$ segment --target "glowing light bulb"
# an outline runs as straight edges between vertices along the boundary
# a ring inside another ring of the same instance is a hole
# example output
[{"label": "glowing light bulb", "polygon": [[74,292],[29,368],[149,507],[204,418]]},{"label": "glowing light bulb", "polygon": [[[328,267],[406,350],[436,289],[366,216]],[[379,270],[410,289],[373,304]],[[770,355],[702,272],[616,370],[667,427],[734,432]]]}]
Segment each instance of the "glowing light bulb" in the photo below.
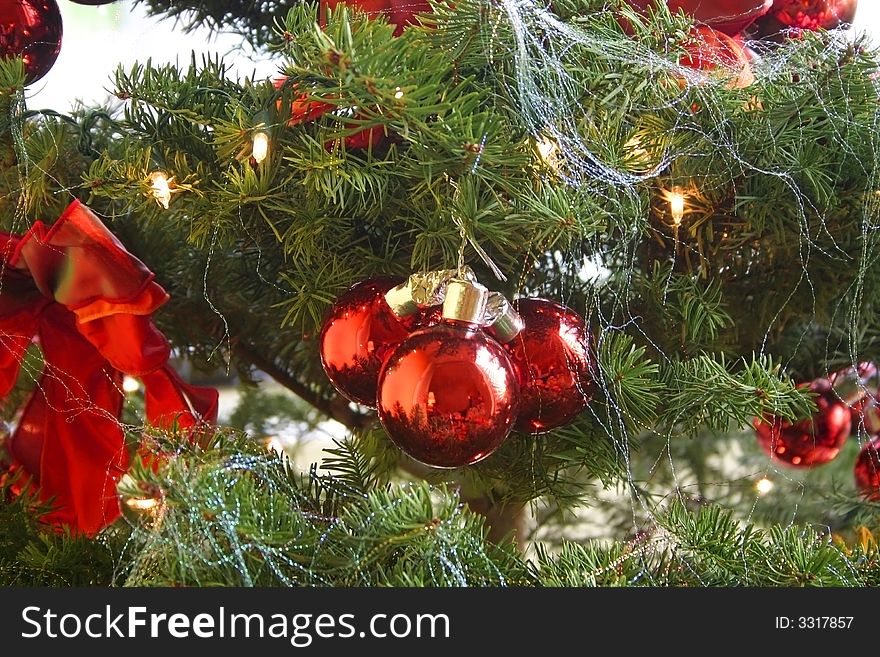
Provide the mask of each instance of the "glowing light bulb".
[{"label": "glowing light bulb", "polygon": [[675,226],[679,226],[681,223],[684,215],[685,205],[685,198],[683,194],[676,190],[674,190],[668,193],[668,199],[671,217]]},{"label": "glowing light bulb", "polygon": [[543,137],[535,143],[541,159],[544,163],[555,167],[557,163],[556,161],[559,149],[558,144],[548,137]]},{"label": "glowing light bulb", "polygon": [[170,182],[174,179],[169,179],[163,171],[155,171],[150,174],[151,189],[152,194],[157,203],[164,209],[168,209],[171,198]]},{"label": "glowing light bulb", "polygon": [[647,159],[649,154],[642,144],[641,138],[637,135],[633,135],[624,145],[624,149],[632,156],[637,159]]},{"label": "glowing light bulb", "polygon": [[273,451],[282,456],[286,455],[285,454],[285,450],[282,442],[276,437],[268,437],[264,443],[267,451]]},{"label": "glowing light bulb", "polygon": [[252,156],[258,164],[265,160],[268,154],[269,146],[269,137],[264,131],[260,130],[253,134]]},{"label": "glowing light bulb", "polygon": [[403,98],[404,94],[403,90],[399,87],[396,87],[395,93],[394,95],[395,99],[399,99]]},{"label": "glowing light bulb", "polygon": [[133,498],[125,501],[126,505],[133,509],[141,511],[150,511],[154,509],[158,506],[159,502],[156,498],[149,498],[137,499]]},{"label": "glowing light bulb", "polygon": [[759,496],[763,496],[769,493],[773,489],[775,485],[772,481],[765,477],[756,482],[755,488]]},{"label": "glowing light bulb", "polygon": [[139,391],[140,385],[136,378],[128,376],[125,376],[123,380],[122,387],[123,391],[128,394],[133,393]]},{"label": "glowing light bulb", "polygon": [[648,171],[658,166],[660,157],[655,146],[646,147],[639,135],[633,135],[623,146],[625,166],[637,171]]}]

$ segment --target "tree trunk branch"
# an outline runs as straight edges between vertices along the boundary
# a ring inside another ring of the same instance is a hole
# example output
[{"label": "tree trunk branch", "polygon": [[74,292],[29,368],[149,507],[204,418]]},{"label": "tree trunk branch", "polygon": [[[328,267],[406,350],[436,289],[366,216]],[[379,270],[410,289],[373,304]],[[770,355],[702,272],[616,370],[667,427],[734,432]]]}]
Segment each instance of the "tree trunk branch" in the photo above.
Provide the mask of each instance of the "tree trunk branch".
[{"label": "tree trunk branch", "polygon": [[338,396],[332,399],[326,399],[301,382],[275,363],[273,359],[268,358],[256,352],[248,345],[242,342],[236,342],[233,348],[234,353],[243,360],[247,361],[267,374],[277,382],[326,415],[353,430],[367,428],[373,421],[372,415],[360,413],[351,409],[347,400]]}]

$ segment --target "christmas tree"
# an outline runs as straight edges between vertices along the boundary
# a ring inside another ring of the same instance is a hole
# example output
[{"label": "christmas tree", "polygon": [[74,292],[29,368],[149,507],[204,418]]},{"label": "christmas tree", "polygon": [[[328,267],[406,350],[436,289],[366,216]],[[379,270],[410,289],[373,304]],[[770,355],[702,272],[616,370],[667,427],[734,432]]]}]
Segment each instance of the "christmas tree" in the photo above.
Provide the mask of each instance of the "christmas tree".
[{"label": "christmas tree", "polygon": [[[0,287],[0,390],[7,429],[1,451],[0,583],[16,585],[604,586],[873,585],[880,583],[880,438],[880,286],[873,283],[880,250],[880,74],[877,53],[864,36],[847,31],[856,2],[813,1],[483,0],[297,2],[141,0],[153,15],[228,32],[277,59],[277,76],[233,78],[223,59],[194,56],[188,67],[139,63],[113,75],[113,103],[62,113],[29,106],[26,89],[52,66],[62,36],[55,0],[2,0],[0,46],[0,208],[4,245]],[[279,419],[303,434],[332,421],[345,431],[316,463],[298,462],[265,447]],[[243,381],[240,406],[226,427],[217,420],[217,393],[193,372],[233,374]],[[291,394],[268,393],[255,384],[265,376]]]}]

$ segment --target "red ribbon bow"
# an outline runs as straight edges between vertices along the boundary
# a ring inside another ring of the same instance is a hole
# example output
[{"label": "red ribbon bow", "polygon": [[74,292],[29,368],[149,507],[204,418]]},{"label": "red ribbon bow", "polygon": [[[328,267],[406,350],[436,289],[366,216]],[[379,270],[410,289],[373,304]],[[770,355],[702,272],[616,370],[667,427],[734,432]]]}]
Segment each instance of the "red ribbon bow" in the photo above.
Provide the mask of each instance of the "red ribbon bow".
[{"label": "red ribbon bow", "polygon": [[137,376],[144,382],[147,421],[155,426],[187,428],[216,419],[218,391],[185,384],[169,366],[170,346],[149,316],[169,298],[143,263],[129,253],[88,208],[75,200],[51,228],[38,221],[21,238],[1,232],[2,266],[0,273],[0,397],[6,397],[18,379],[24,352],[33,340],[40,344],[45,364],[41,376],[21,415],[9,445],[13,471],[23,471],[25,481],[36,486],[41,500],[52,501],[54,509],[46,519],[92,535],[120,516],[116,486],[130,463],[119,418],[123,404],[122,374]]}]

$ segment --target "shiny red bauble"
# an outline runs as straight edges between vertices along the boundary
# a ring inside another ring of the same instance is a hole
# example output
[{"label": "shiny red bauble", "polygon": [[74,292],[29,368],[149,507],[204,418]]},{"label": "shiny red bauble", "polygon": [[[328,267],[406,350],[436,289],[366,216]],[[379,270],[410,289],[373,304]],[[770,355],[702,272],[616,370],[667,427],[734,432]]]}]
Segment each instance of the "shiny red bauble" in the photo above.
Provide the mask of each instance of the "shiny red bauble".
[{"label": "shiny red bauble", "polygon": [[865,444],[858,455],[854,469],[854,473],[856,485],[864,496],[875,501],[880,501],[880,437],[877,437]]},{"label": "shiny red bauble", "polygon": [[590,335],[583,318],[576,312],[558,303],[538,298],[515,299],[513,306],[522,319],[524,328],[516,337],[504,345],[517,372],[521,393],[521,404],[516,426],[518,430],[531,433],[545,432],[563,426],[584,410],[594,391],[593,368],[594,361],[590,348]]},{"label": "shiny red bauble", "polygon": [[[702,23],[731,36],[738,34],[746,27],[769,10],[774,0],[665,0],[669,8],[674,13],[680,10],[694,18],[697,22]],[[629,0],[630,4],[639,9],[645,9],[663,0]]]},{"label": "shiny red bauble", "polygon": [[751,58],[740,37],[731,37],[721,32],[704,25],[693,26],[689,39],[685,44],[685,48],[688,53],[680,58],[679,63],[690,68],[707,71],[721,70],[737,74],[731,77],[730,88],[744,88],[750,85],[754,80],[751,64]]},{"label": "shiny red bauble", "polygon": [[780,42],[789,37],[796,37],[804,31],[828,30],[848,25],[854,20],[857,7],[857,0],[775,0],[772,11],[762,17],[749,29],[751,38]]},{"label": "shiny red bauble", "polygon": [[845,24],[850,24],[854,19],[857,7],[857,0],[775,0],[770,17],[776,20],[784,27],[806,30],[833,29]]},{"label": "shiny red bauble", "polygon": [[856,434],[863,432],[871,436],[877,436],[880,432],[880,393],[875,391],[856,402],[849,405],[852,420],[851,433]]},{"label": "shiny red bauble", "polygon": [[21,56],[25,65],[26,75],[25,84],[30,84],[42,78],[51,68],[55,62],[60,51],[62,38],[62,21],[59,8],[55,0],[0,0],[0,58]]},{"label": "shiny red bauble", "polygon": [[474,464],[492,454],[507,438],[514,424],[519,406],[519,386],[515,372],[505,351],[497,342],[475,327],[443,320],[440,324],[414,333],[397,347],[387,360],[380,374],[378,400],[379,419],[390,438],[400,449],[416,460],[433,467],[451,468]]},{"label": "shiny red bauble", "polygon": [[815,400],[818,410],[812,417],[797,422],[793,424],[783,419],[775,417],[755,418],[753,425],[762,448],[774,459],[792,466],[805,468],[823,464],[835,459],[850,433],[851,425],[851,412],[848,406],[838,398],[827,379],[818,379],[809,385],[810,390],[818,394]]},{"label": "shiny red bauble", "polygon": [[[431,12],[430,4],[425,0],[347,0],[345,4],[351,7],[357,7],[360,11],[365,12],[371,19],[384,14],[389,23],[396,25],[395,36],[399,36],[406,25],[419,24],[416,15]],[[322,24],[326,19],[326,12],[328,8],[332,10],[343,0],[322,0],[320,13]]]},{"label": "shiny red bauble", "polygon": [[372,407],[376,404],[378,375],[385,358],[416,326],[418,317],[398,317],[391,309],[385,299],[385,294],[393,287],[403,282],[403,278],[379,277],[357,283],[337,299],[331,308],[322,328],[319,345],[321,360],[325,373],[338,391],[350,400]]},{"label": "shiny red bauble", "polygon": [[876,392],[878,380],[878,368],[874,362],[862,362],[855,365],[843,368],[831,374],[829,380],[839,398],[848,405],[851,415],[851,433],[856,434],[862,429],[872,436],[880,431],[880,405],[877,398]]}]

